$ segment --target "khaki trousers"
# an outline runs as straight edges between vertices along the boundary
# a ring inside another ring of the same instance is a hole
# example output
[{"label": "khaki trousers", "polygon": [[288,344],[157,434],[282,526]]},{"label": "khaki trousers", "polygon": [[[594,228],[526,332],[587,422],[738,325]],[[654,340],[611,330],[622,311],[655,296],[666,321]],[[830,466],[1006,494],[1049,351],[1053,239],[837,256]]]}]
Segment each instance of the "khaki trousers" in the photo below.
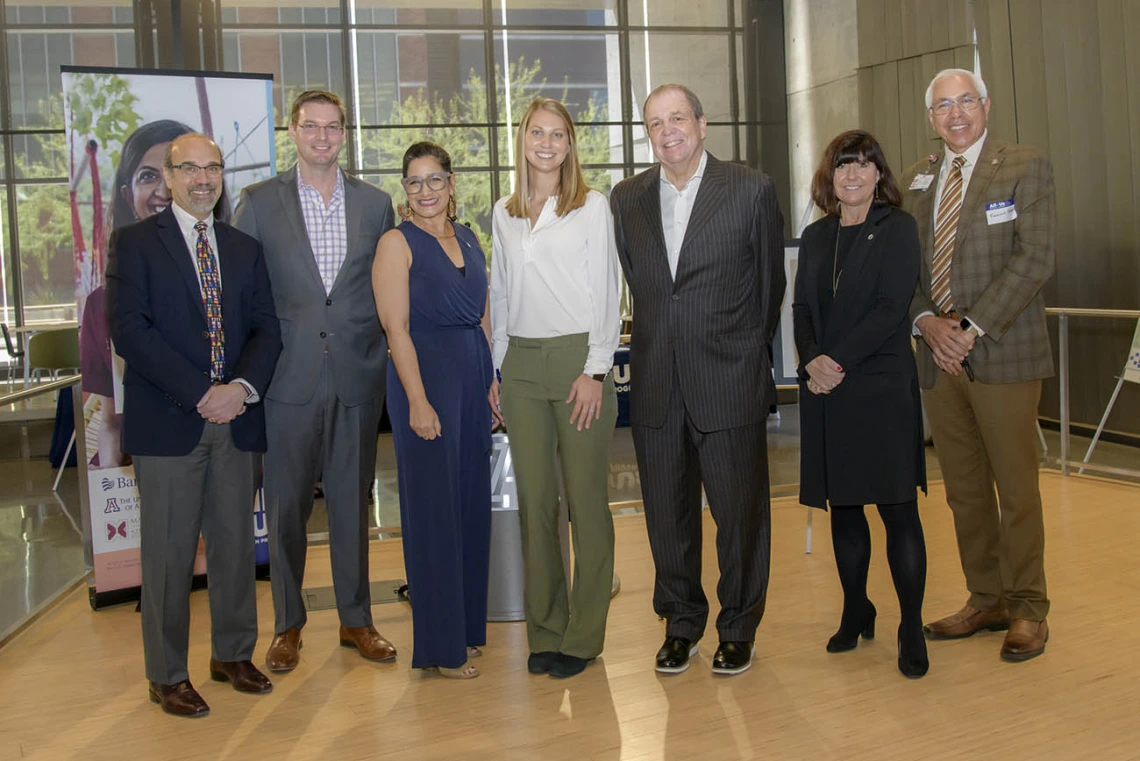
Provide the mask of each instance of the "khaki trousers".
[{"label": "khaki trousers", "polygon": [[[569,420],[573,405],[565,404],[572,382],[581,375],[588,350],[586,333],[542,339],[511,338],[502,366],[501,403],[508,430],[517,488],[525,574],[524,603],[530,652],[553,651],[588,659],[602,652],[613,578],[614,531],[608,500],[609,449],[617,414],[617,404],[612,375],[604,381],[601,418],[580,432]],[[559,533],[559,458],[569,512],[574,561],[572,582],[568,596]]]},{"label": "khaki trousers", "polygon": [[1049,610],[1044,569],[1044,527],[1039,487],[1036,418],[1041,391],[1041,380],[1003,384],[971,383],[964,372],[955,377],[939,371],[933,389],[924,389],[924,401],[945,484],[947,499],[953,514],[961,563],[970,595],[969,604],[983,611],[1007,605],[1012,619],[1045,620]]}]

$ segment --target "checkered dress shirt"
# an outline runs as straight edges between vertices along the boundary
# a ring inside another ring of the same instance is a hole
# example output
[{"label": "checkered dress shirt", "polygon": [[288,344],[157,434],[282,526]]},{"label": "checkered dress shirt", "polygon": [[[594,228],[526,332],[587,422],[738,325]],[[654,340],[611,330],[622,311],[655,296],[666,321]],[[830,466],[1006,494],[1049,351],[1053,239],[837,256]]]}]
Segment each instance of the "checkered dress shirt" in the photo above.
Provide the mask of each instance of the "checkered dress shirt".
[{"label": "checkered dress shirt", "polygon": [[297,176],[299,198],[306,229],[312,250],[327,293],[331,290],[347,252],[347,233],[343,174],[338,171],[336,184],[330,203],[326,206],[319,191],[304,181],[299,170]]}]

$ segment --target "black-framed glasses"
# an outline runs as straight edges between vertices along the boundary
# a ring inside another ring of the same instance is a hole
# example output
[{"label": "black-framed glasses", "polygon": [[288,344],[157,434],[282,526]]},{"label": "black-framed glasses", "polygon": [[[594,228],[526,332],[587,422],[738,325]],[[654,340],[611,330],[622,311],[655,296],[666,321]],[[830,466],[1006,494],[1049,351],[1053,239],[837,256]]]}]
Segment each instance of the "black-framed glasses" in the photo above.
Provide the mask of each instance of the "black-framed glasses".
[{"label": "black-framed glasses", "polygon": [[198,177],[202,172],[206,176],[213,179],[220,178],[224,170],[224,165],[219,163],[213,163],[203,166],[188,162],[184,162],[176,165],[171,165],[171,168],[177,170],[186,178],[191,179]]},{"label": "black-framed glasses", "polygon": [[309,122],[298,124],[298,128],[307,136],[315,136],[321,133],[333,136],[340,136],[345,130],[343,125],[335,123],[325,125],[321,125]]},{"label": "black-framed glasses", "polygon": [[416,194],[422,191],[425,184],[431,191],[438,191],[442,190],[446,187],[452,174],[445,172],[440,172],[431,174],[425,177],[414,176],[403,178],[400,182],[408,194]]},{"label": "black-framed glasses", "polygon": [[966,95],[956,99],[944,99],[933,104],[930,110],[936,115],[943,116],[951,112],[955,106],[959,107],[962,111],[969,112],[976,110],[985,98]]}]

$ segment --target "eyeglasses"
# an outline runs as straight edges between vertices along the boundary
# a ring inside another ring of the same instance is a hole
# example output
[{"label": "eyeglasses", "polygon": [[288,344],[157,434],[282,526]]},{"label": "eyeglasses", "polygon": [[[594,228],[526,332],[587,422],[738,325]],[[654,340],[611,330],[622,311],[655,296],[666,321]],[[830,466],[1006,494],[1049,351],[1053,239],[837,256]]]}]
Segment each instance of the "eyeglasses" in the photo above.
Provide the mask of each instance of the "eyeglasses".
[{"label": "eyeglasses", "polygon": [[324,125],[306,122],[298,125],[299,129],[307,136],[315,136],[322,133],[332,136],[338,136],[344,132],[344,126],[335,123]]},{"label": "eyeglasses", "polygon": [[185,177],[189,179],[196,178],[200,173],[204,172],[206,176],[212,179],[218,178],[222,175],[224,168],[224,164],[214,163],[204,166],[200,166],[195,163],[184,162],[176,165],[171,165],[170,168],[177,170]]},{"label": "eyeglasses", "polygon": [[425,183],[430,190],[437,191],[443,190],[447,185],[452,174],[445,172],[431,174],[424,178],[413,176],[402,179],[401,183],[407,193],[413,195],[422,191]]},{"label": "eyeglasses", "polygon": [[955,106],[959,107],[962,111],[969,112],[976,110],[985,98],[967,95],[956,99],[944,99],[932,105],[931,110],[935,115],[942,116],[949,114]]}]

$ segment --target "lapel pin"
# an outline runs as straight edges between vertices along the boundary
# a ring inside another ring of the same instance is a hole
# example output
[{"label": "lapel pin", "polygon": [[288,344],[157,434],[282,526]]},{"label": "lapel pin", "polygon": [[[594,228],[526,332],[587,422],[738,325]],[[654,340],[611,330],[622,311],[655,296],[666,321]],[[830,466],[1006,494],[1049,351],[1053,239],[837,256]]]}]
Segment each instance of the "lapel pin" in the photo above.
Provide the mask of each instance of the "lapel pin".
[{"label": "lapel pin", "polygon": [[991,165],[995,165],[995,166],[999,164],[999,159],[995,157],[996,158],[991,159]]},{"label": "lapel pin", "polygon": [[874,235],[873,233],[869,233],[867,238],[868,240],[872,240],[874,239]]},{"label": "lapel pin", "polygon": [[931,165],[936,164],[939,158],[938,154],[930,154],[928,158],[928,163]]}]

